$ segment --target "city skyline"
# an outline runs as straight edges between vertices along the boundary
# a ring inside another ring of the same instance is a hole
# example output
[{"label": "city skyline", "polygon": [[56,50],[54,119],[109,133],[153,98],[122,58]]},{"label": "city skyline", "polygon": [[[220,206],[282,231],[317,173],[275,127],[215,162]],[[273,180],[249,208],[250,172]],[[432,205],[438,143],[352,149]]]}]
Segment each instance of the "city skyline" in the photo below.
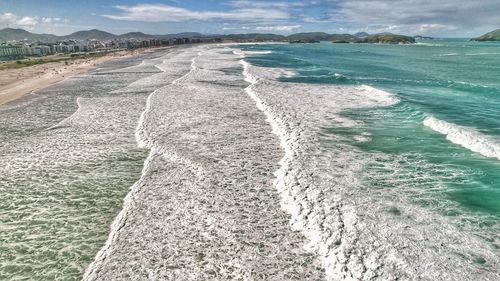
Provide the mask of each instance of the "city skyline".
[{"label": "city skyline", "polygon": [[251,33],[265,33],[288,34],[300,32],[321,31],[329,33],[351,33],[363,31],[370,33],[388,32],[404,34],[449,37],[473,37],[500,27],[500,18],[496,15],[500,9],[500,2],[489,0],[471,2],[446,0],[438,3],[427,0],[404,0],[392,1],[384,0],[286,1],[248,1],[244,0],[230,1],[191,1],[139,1],[135,0],[117,1],[74,1],[56,2],[51,0],[42,2],[30,0],[20,1],[7,0],[0,2],[0,28],[20,28],[36,33],[50,33],[58,35],[66,35],[79,30],[98,29],[117,34],[136,31],[154,34],[162,34],[182,32],[198,32],[206,34]]}]

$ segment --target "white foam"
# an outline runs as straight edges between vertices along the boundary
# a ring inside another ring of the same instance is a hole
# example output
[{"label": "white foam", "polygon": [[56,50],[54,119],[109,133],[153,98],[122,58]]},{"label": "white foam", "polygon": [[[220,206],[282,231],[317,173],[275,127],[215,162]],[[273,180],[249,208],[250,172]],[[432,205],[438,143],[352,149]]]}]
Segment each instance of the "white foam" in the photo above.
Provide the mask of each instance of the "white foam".
[{"label": "white foam", "polygon": [[[160,89],[149,98],[148,107],[140,121],[138,141],[152,150],[152,155],[163,154],[168,160],[157,158],[150,162],[153,166],[134,188],[125,206],[134,205],[134,210],[127,215],[119,217],[112,231],[121,237],[110,242],[105,259],[100,256],[91,273],[84,280],[117,279],[112,276],[124,276],[129,268],[138,265],[167,279],[192,279],[207,280],[210,273],[206,270],[214,267],[201,266],[198,260],[191,261],[190,257],[199,249],[207,254],[206,262],[224,267],[230,264],[226,271],[217,271],[217,279],[238,279],[239,277],[258,278],[269,273],[278,277],[270,279],[285,280],[288,267],[307,279],[320,280],[324,275],[317,267],[313,257],[292,245],[282,245],[282,241],[300,241],[301,236],[287,227],[273,191],[268,184],[281,151],[264,118],[244,92],[241,73],[227,72],[227,67],[238,68],[237,56],[218,49],[204,51],[202,56],[192,60],[192,70],[176,83]],[[242,220],[226,215],[230,213],[247,214],[263,220],[256,227],[267,226],[261,231]],[[247,247],[247,241],[262,241],[269,253],[256,250],[254,246]],[[258,188],[267,193],[259,192],[259,197],[246,197],[248,187]],[[192,165],[203,166],[205,173],[192,173]],[[251,136],[256,150],[246,150],[249,146],[247,136]],[[140,279],[142,271],[130,273],[129,279]],[[177,151],[178,155],[165,155],[170,151]],[[280,220],[275,222],[265,217],[276,217]],[[179,254],[180,259],[172,255],[172,250]],[[127,218],[127,223],[119,222],[120,218]],[[270,232],[278,238],[267,237]],[[161,258],[157,249],[163,249]],[[245,163],[256,163],[250,167]],[[242,240],[240,233],[246,234]],[[159,257],[162,264],[156,263]],[[223,207],[226,202],[231,206]]]},{"label": "white foam", "polygon": [[[339,114],[344,110],[353,108],[387,106],[399,101],[394,95],[368,86],[343,86],[280,82],[276,79],[294,72],[281,69],[256,67],[242,60],[244,79],[251,84],[245,90],[266,116],[285,151],[276,174],[275,186],[281,198],[281,207],[291,215],[290,224],[306,238],[306,249],[318,256],[330,280],[463,280],[456,277],[459,270],[471,268],[455,262],[457,258],[449,253],[448,247],[443,247],[442,241],[472,245],[465,249],[480,249],[473,240],[443,223],[427,223],[436,220],[418,207],[404,209],[405,214],[415,214],[416,220],[426,222],[423,227],[386,215],[380,204],[373,204],[371,195],[360,191],[359,175],[367,155],[360,155],[353,146],[342,146],[333,135],[332,147],[323,148],[317,135],[322,127],[331,126],[331,119],[348,126],[355,126],[359,124]],[[203,186],[209,183],[215,171],[195,157],[191,163],[186,157],[194,157],[186,151],[217,152],[220,148],[211,149],[204,141],[210,133],[244,127],[239,117],[233,116],[225,123],[211,121],[227,119],[215,109],[226,111],[231,99],[223,99],[224,106],[219,105],[221,94],[234,92],[233,108],[244,109],[245,114],[252,110],[260,118],[249,99],[241,95],[241,75],[229,74],[221,69],[236,67],[236,56],[220,48],[206,49],[201,57],[194,58],[194,53],[187,50],[183,60],[191,63],[191,71],[173,85],[168,86],[151,95],[138,127],[138,143],[151,150],[150,158],[160,154],[172,160],[172,165],[163,171],[160,165],[152,167],[147,176],[148,181],[155,177],[159,186],[143,188],[141,181],[134,186],[122,212],[115,221],[108,243],[91,268],[93,279],[86,275],[85,280],[96,280],[106,268],[120,274],[135,266],[144,268],[153,273],[156,265],[143,263],[151,257],[160,257],[168,247],[165,241],[185,245],[182,255],[194,248],[196,240],[183,239],[184,235],[170,235],[169,221],[162,211],[177,206],[164,185],[169,174],[179,174],[187,181],[204,179],[192,187],[192,191],[204,191]],[[134,212],[129,214],[130,225],[124,225],[128,206],[134,204],[136,192],[155,189],[162,190],[149,197],[152,201],[140,201],[143,206],[153,206],[157,196],[164,193],[168,194],[152,213],[158,217],[134,216]],[[217,222],[198,204],[185,204],[193,211],[207,218],[209,229],[225,231],[221,225],[232,223],[223,217]],[[179,268],[165,267],[156,276],[174,277],[177,272],[184,272],[178,277],[197,276],[193,269],[183,263]],[[135,244],[129,244],[133,239],[120,244],[126,249],[119,258],[110,249],[116,236],[122,230],[122,241],[135,236]],[[248,132],[254,143],[260,141],[267,147],[275,144],[275,138],[261,140]],[[192,231],[209,239],[210,235],[204,227]],[[233,146],[238,137],[230,140],[222,138],[224,146]],[[241,268],[238,258],[242,253],[229,256],[236,261],[236,268]],[[114,262],[100,266],[107,254]],[[169,264],[170,255],[164,255],[160,264]],[[196,174],[191,171],[202,167],[209,172]],[[185,198],[197,198],[196,193],[187,192]],[[359,141],[369,138],[369,134],[362,132]],[[195,221],[185,220],[184,214],[177,217],[187,224]],[[168,148],[178,151],[180,156],[168,153]],[[259,118],[251,118],[249,124],[255,125]],[[235,153],[228,163],[232,163],[240,154]],[[292,252],[300,251],[293,246],[286,249]],[[494,260],[495,255],[485,256],[487,261]],[[201,106],[196,100],[207,100]],[[258,215],[269,214],[269,208]],[[308,263],[305,268],[318,268]],[[259,131],[268,129],[264,123]],[[279,235],[286,227],[274,233]],[[183,133],[196,128],[204,129]],[[182,150],[183,143],[189,147]],[[134,223],[148,221],[143,225]],[[130,249],[139,249],[133,254]],[[271,161],[259,157],[260,161]],[[233,81],[240,81],[228,87]],[[186,191],[180,187],[180,194]],[[450,265],[459,269],[453,271]],[[204,111],[207,107],[215,110]],[[145,169],[151,164],[145,163]],[[201,146],[200,150],[192,149]]]},{"label": "white foam", "polygon": [[430,43],[429,43],[418,42],[414,44],[416,45],[425,46],[438,47],[443,46],[442,44]]},{"label": "white foam", "polygon": [[439,54],[435,56],[457,56],[461,54],[457,53],[446,53],[444,54]]},{"label": "white foam", "polygon": [[[356,211],[348,207],[342,207],[334,197],[327,200],[318,193],[324,186],[317,186],[310,176],[315,172],[304,167],[308,162],[304,157],[307,146],[303,144],[314,142],[314,136],[309,135],[297,122],[309,122],[305,118],[315,120],[315,116],[296,116],[292,118],[286,114],[294,112],[294,109],[281,108],[282,104],[269,103],[263,93],[272,95],[280,93],[290,100],[297,99],[297,104],[307,105],[307,95],[318,101],[324,98],[324,106],[316,109],[319,115],[329,114],[336,120],[342,119],[336,114],[347,108],[389,105],[399,101],[389,93],[366,86],[356,87],[352,86],[342,87],[331,85],[317,85],[293,83],[284,83],[270,80],[279,76],[284,70],[261,68],[252,65],[241,59],[245,80],[252,84],[244,90],[255,101],[258,108],[264,112],[275,133],[280,139],[285,155],[280,162],[280,168],[275,173],[276,177],[275,186],[281,197],[281,205],[284,210],[291,215],[291,224],[292,228],[304,234],[308,241],[304,246],[306,250],[317,254],[324,267],[328,280],[337,280],[343,278],[362,278],[365,266],[381,267],[377,262],[361,264],[362,256],[354,254],[349,257],[350,261],[346,261],[343,253],[354,246],[358,238],[356,227],[357,216]],[[343,120],[341,124],[354,126],[358,123]],[[356,179],[352,178],[348,182],[355,183]]]},{"label": "white foam", "polygon": [[[151,92],[147,99],[145,109],[141,114],[136,128],[135,135],[138,147],[143,148],[149,148],[150,152],[144,164],[141,178],[132,186],[130,191],[125,198],[123,204],[123,208],[114,220],[112,224],[110,233],[104,245],[96,255],[95,259],[87,268],[84,275],[83,280],[96,280],[99,270],[103,265],[105,261],[111,254],[111,249],[113,245],[119,237],[120,231],[124,226],[131,211],[136,203],[137,197],[144,185],[146,180],[145,176],[151,168],[152,163],[156,157],[162,156],[180,162],[187,162],[173,153],[169,153],[160,148],[155,146],[155,144],[148,135],[149,131],[147,119],[152,109],[152,99],[158,94],[158,90]],[[172,85],[191,73],[195,68],[194,64],[196,56],[191,59],[191,70],[186,74],[172,81]],[[180,62],[187,56],[192,56],[190,52],[186,52],[181,54]],[[154,65],[165,73],[167,70],[162,66]],[[199,167],[194,167],[196,171],[200,172]],[[167,64],[167,61],[163,61],[163,64]],[[182,72],[182,69],[176,70]],[[187,163],[189,166],[191,163]]]},{"label": "white foam", "polygon": [[359,142],[368,142],[372,140],[370,139],[372,138],[368,137],[362,135],[360,136],[356,136],[352,137],[355,138],[353,139]]},{"label": "white foam", "polygon": [[465,54],[465,56],[487,56],[489,55],[496,56],[500,55],[500,53],[499,52],[496,52],[492,53],[473,53]]},{"label": "white foam", "polygon": [[334,73],[334,78],[339,79],[343,79],[347,78],[347,77],[339,73]]},{"label": "white foam", "polygon": [[[478,256],[483,257],[493,266],[497,266],[497,254],[487,248],[484,242],[467,232],[457,228],[444,217],[418,205],[412,205],[406,190],[402,196],[400,188],[389,191],[383,189],[379,198],[362,181],[359,175],[366,175],[365,169],[373,157],[392,157],[381,153],[369,154],[359,151],[355,147],[341,144],[342,136],[333,134],[326,136],[330,142],[321,144],[318,135],[324,127],[332,126],[332,120],[350,127],[360,125],[356,121],[343,117],[341,113],[347,109],[389,106],[399,101],[397,97],[387,92],[368,86],[340,86],[281,82],[274,79],[279,70],[254,66],[242,60],[245,78],[251,85],[245,90],[265,114],[275,134],[279,136],[285,154],[276,173],[275,187],[280,195],[282,208],[291,215],[290,224],[293,229],[301,232],[306,239],[305,249],[317,255],[325,270],[328,280],[472,280],[478,275],[493,276],[482,269],[480,265],[473,264],[470,257]],[[406,215],[398,217],[387,212],[394,203]],[[369,132],[353,138],[359,142],[371,141]],[[424,174],[411,174],[418,181],[436,179]],[[374,184],[393,179],[385,175],[370,182]],[[396,160],[393,169],[397,169],[400,162]],[[463,257],[457,256],[456,252],[465,253]],[[387,197],[392,192],[398,196]],[[414,188],[410,181],[410,189]]]},{"label": "white foam", "polygon": [[483,134],[477,131],[476,129],[458,125],[451,123],[432,117],[427,117],[423,122],[424,125],[434,130],[435,131],[445,135],[448,140],[463,147],[487,157],[494,158],[500,160],[500,140],[494,138]]},{"label": "white foam", "polygon": [[233,50],[233,53],[236,55],[240,56],[257,55],[262,55],[271,54],[274,52],[270,51],[245,51],[238,49],[237,50]]}]

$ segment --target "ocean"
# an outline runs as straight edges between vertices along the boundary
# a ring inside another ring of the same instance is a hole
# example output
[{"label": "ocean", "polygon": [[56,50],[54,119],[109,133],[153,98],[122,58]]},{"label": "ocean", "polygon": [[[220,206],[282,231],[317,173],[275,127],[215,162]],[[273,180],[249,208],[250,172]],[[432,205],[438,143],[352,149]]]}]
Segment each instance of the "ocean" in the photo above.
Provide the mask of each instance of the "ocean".
[{"label": "ocean", "polygon": [[[453,245],[453,250],[438,250],[443,256],[460,256],[467,262],[481,266],[490,264],[488,270],[498,271],[498,263],[500,208],[500,78],[500,45],[496,43],[481,43],[458,39],[423,40],[413,45],[332,44],[328,42],[317,44],[263,45],[241,46],[243,50],[257,53],[246,59],[250,64],[267,68],[284,68],[297,74],[279,79],[283,82],[321,86],[330,85],[353,86],[367,85],[392,94],[399,101],[388,106],[372,106],[343,110],[339,117],[350,119],[345,125],[336,118],[322,121],[318,134],[321,144],[320,150],[324,157],[338,151],[331,157],[346,158],[338,164],[330,160],[330,167],[322,173],[338,176],[342,169],[352,170],[354,178],[340,184],[349,187],[357,204],[369,198],[378,202],[365,207],[375,209],[378,204],[382,211],[399,220],[408,228],[415,229],[426,223],[427,230],[414,236],[436,235],[442,241],[436,245],[411,238],[417,252],[429,247],[441,247],[447,244]],[[456,241],[456,233],[480,239],[476,242]],[[335,103],[340,93],[332,89],[329,97]],[[405,236],[405,231],[394,231],[393,235]],[[484,255],[483,250],[497,253],[488,257]],[[478,273],[480,280],[489,279]],[[380,223],[384,220],[379,217],[374,221]],[[354,97],[352,103],[362,103]],[[315,95],[315,89],[311,88],[310,95]],[[441,275],[432,278],[446,279]],[[441,263],[433,256],[435,263]],[[326,89],[318,88],[318,93]]]},{"label": "ocean", "polygon": [[79,75],[0,107],[0,212],[0,280],[80,280],[84,270],[104,243],[109,232],[109,226],[121,208],[123,199],[135,181],[139,179],[147,151],[138,148],[134,136],[136,124],[145,104],[145,100],[150,91],[143,87],[134,91],[119,90],[141,78],[160,72],[156,67],[140,65],[143,59],[139,57],[105,64],[89,75]]},{"label": "ocean", "polygon": [[143,279],[192,280],[248,279],[265,280],[495,280],[500,270],[500,173],[500,120],[497,115],[500,104],[500,44],[451,39],[422,41],[412,45],[354,44],[283,44],[203,45],[177,49],[106,63],[91,73],[74,77],[0,107],[0,280],[139,280]]},{"label": "ocean", "polygon": [[[500,98],[500,45],[496,43],[480,43],[457,39],[449,40],[423,40],[414,45],[331,44],[327,43],[304,45],[257,45],[243,48],[250,50],[270,50],[273,54],[249,58],[250,63],[261,66],[289,68],[297,71],[298,75],[284,80],[288,82],[351,85],[368,85],[393,93],[401,101],[388,108],[345,111],[344,115],[363,123],[354,130],[340,128],[334,125],[324,129],[324,134],[341,134],[346,136],[346,143],[366,152],[381,152],[395,158],[416,159],[406,163],[398,163],[398,168],[377,176],[387,178],[373,182],[367,179],[366,185],[377,187],[381,185],[385,188],[408,188],[427,193],[430,201],[440,198],[439,202],[425,202],[425,198],[415,198],[437,211],[458,215],[466,215],[496,221],[500,216],[500,122],[499,114]],[[367,136],[361,139],[348,137],[361,133]],[[417,164],[432,165],[435,169],[427,169]],[[440,203],[450,207],[454,206],[453,210],[444,208]],[[382,169],[375,173],[384,173]]]}]

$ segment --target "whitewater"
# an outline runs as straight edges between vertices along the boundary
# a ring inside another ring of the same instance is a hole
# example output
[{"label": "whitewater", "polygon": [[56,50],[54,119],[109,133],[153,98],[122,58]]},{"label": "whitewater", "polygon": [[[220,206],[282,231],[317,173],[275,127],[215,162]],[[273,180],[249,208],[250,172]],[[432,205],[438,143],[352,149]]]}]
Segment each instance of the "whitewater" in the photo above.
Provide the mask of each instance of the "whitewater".
[{"label": "whitewater", "polygon": [[[452,223],[424,208],[400,206],[377,197],[369,198],[363,191],[359,173],[367,163],[362,153],[342,144],[325,148],[320,139],[320,129],[328,122],[335,122],[341,127],[357,127],[359,122],[341,115],[347,109],[391,106],[400,102],[394,95],[368,86],[339,86],[281,82],[280,79],[297,75],[292,70],[254,66],[245,61],[246,56],[270,54],[267,52],[247,52],[223,45],[216,47],[201,47],[190,49],[164,60],[160,69],[174,68],[179,71],[170,84],[157,89],[150,94],[136,130],[136,139],[140,146],[150,150],[142,175],[125,200],[123,209],[113,224],[108,240],[86,272],[84,280],[121,279],[216,280],[225,278],[251,280],[471,280],[487,276],[497,278],[498,253],[473,235],[455,227]],[[489,264],[471,263],[467,255],[484,258]],[[396,216],[386,209],[404,209],[406,218]]]},{"label": "whitewater", "polygon": [[487,157],[491,157],[500,160],[500,140],[482,134],[473,128],[458,125],[431,117],[427,117],[424,121],[424,125],[425,125],[442,134],[446,135],[447,139],[454,143],[455,143],[480,154]]},{"label": "whitewater", "polygon": [[[41,244],[48,252],[31,268],[50,267],[50,275],[38,274],[47,278],[63,278],[61,268],[72,268],[71,275],[84,280],[455,280],[500,280],[500,255],[497,244],[499,229],[493,222],[483,229],[476,226],[487,222],[436,195],[435,190],[444,190],[443,183],[467,176],[450,165],[439,165],[407,154],[396,157],[378,150],[368,152],[362,148],[378,137],[366,128],[369,120],[391,120],[386,108],[395,108],[408,115],[401,97],[391,92],[363,84],[328,84],[294,80],[303,75],[293,68],[261,66],[251,61],[280,53],[266,48],[252,50],[250,45],[220,44],[177,48],[117,65],[104,66],[90,76],[81,76],[50,89],[55,93],[95,87],[85,94],[52,100],[43,94],[0,109],[7,119],[18,120],[18,107],[45,100],[47,109],[56,104],[74,104],[56,118],[48,119],[31,137],[17,136],[21,144],[12,139],[0,149],[1,177],[5,191],[20,183],[12,178],[24,173],[37,182],[43,182],[45,170],[52,180],[35,190],[38,198],[60,196],[76,198],[84,208],[80,215],[74,210],[53,214],[49,207],[43,209],[48,221],[30,218],[43,229],[52,229],[55,222],[64,230],[64,240],[49,246]],[[476,130],[417,113],[413,113],[421,124],[446,137],[450,142],[487,157],[498,158],[498,143]],[[91,188],[83,192],[56,194],[57,187],[78,182],[78,188],[86,185],[86,176],[94,177]],[[17,251],[19,234],[11,233],[2,246]],[[320,76],[345,81],[355,76],[339,73]],[[370,112],[370,119],[355,118],[352,112]],[[11,270],[0,265],[0,276],[14,276]],[[13,263],[27,264],[20,251]],[[84,238],[71,240],[73,233],[86,233]],[[85,257],[78,268],[74,264],[79,255]],[[72,205],[59,198],[55,206]],[[102,209],[92,207],[105,197]],[[416,204],[417,199],[424,199],[432,204]],[[0,227],[10,227],[6,220],[0,220]],[[30,187],[30,183],[22,183],[23,190]],[[33,205],[31,213],[40,212]],[[442,215],[443,210],[456,215]],[[29,269],[20,276],[30,276]]]}]

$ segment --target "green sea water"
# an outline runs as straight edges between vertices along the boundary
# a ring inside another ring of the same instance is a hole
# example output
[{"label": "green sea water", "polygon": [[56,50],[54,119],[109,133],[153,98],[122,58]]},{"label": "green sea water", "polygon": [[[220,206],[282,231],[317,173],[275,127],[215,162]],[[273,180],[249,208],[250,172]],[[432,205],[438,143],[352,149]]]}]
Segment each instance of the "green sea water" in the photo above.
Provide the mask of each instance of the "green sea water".
[{"label": "green sea water", "polygon": [[[357,128],[342,128],[333,124],[324,128],[323,134],[340,134],[346,136],[345,142],[365,152],[367,164],[362,174],[363,183],[368,189],[379,190],[382,195],[406,194],[415,204],[427,207],[447,216],[460,216],[477,221],[478,226],[496,224],[500,216],[500,149],[500,129],[500,43],[470,42],[463,39],[448,39],[444,40],[425,40],[412,45],[356,44],[334,44],[327,42],[316,44],[262,45],[241,47],[247,50],[271,51],[273,53],[247,58],[254,65],[295,69],[299,75],[285,80],[291,82],[354,85],[364,84],[393,93],[400,99],[399,103],[391,107],[348,111],[343,114],[362,123]],[[445,121],[453,130],[452,135],[459,139],[459,144],[448,140],[447,136],[424,124],[424,120],[431,117],[435,120]],[[367,137],[362,140],[348,137],[360,134]]]}]

